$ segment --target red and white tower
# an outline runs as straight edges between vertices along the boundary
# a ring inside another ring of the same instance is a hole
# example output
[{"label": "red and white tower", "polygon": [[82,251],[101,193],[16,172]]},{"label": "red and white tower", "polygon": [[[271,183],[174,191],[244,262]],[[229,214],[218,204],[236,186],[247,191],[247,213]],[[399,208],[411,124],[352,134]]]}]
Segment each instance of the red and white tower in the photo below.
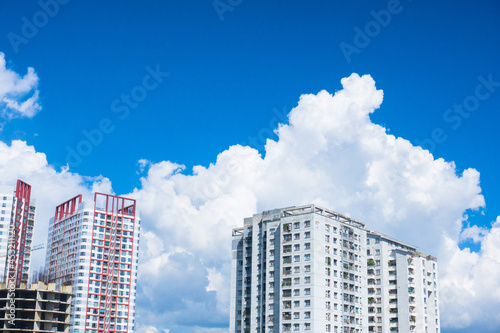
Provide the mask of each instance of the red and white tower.
[{"label": "red and white tower", "polygon": [[3,273],[3,280],[11,286],[19,287],[21,283],[27,283],[28,279],[34,222],[35,212],[36,208],[35,201],[31,199],[31,186],[21,180],[17,180],[16,189],[10,192],[6,191],[0,195],[1,210],[0,211],[0,235],[4,236],[0,239],[0,257],[6,260],[1,260],[0,267],[0,272]]},{"label": "red and white tower", "polygon": [[72,309],[73,333],[134,332],[134,327],[140,223],[135,200],[107,194],[95,193],[93,202],[83,202],[81,194],[57,206],[54,217],[50,222],[47,246],[46,266],[49,276],[49,282],[54,282],[58,285],[72,285],[75,295]]}]

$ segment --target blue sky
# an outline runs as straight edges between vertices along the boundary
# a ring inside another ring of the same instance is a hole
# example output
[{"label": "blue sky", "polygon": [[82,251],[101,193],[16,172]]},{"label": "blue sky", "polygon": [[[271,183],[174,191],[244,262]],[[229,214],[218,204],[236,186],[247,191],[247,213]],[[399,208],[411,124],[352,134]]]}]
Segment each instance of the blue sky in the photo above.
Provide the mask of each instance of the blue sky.
[{"label": "blue sky", "polygon": [[[379,110],[370,115],[372,122],[386,128],[388,133],[430,150],[434,156],[456,164],[458,177],[467,167],[480,171],[480,185],[486,205],[470,214],[469,223],[488,228],[500,213],[498,161],[500,90],[500,19],[500,3],[496,1],[399,1],[350,1],[218,1],[67,1],[33,32],[24,26],[43,18],[41,5],[36,1],[2,0],[0,15],[0,52],[4,53],[8,68],[22,75],[32,66],[38,76],[40,112],[31,118],[21,117],[5,121],[0,140],[8,145],[14,140],[21,140],[46,155],[48,163],[57,169],[69,163],[70,172],[84,176],[109,178],[116,193],[125,194],[141,187],[140,159],[148,160],[150,164],[168,161],[185,165],[189,175],[193,166],[215,163],[218,154],[235,144],[249,144],[265,155],[264,137],[278,140],[269,130],[272,124],[288,122],[285,115],[296,106],[301,94],[315,94],[324,89],[331,93],[343,89],[339,80],[354,73],[370,75],[384,92],[384,100]],[[101,127],[90,152],[79,159],[68,159],[68,151],[79,151],[86,133],[95,133]],[[471,112],[453,113],[454,105],[473,102]],[[480,245],[469,241],[459,244],[479,251]],[[138,97],[127,104],[122,97],[133,93]],[[389,17],[377,13],[391,11]],[[478,88],[483,99],[476,99]],[[222,319],[215,326],[225,326]],[[376,16],[385,22],[377,24]]]}]

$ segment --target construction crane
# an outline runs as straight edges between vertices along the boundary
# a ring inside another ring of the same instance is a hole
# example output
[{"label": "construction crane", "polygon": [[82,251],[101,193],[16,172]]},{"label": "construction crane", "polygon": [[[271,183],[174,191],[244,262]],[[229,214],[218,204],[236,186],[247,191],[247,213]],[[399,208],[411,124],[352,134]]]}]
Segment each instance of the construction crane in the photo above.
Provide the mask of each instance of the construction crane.
[{"label": "construction crane", "polygon": [[[30,250],[24,251],[19,251],[19,254],[24,253],[31,253],[31,252],[39,250],[44,249],[44,244],[40,244],[33,246]],[[0,258],[6,257],[10,255],[16,255],[18,254],[17,251],[12,251],[15,253],[10,253],[5,255],[1,255]]]}]

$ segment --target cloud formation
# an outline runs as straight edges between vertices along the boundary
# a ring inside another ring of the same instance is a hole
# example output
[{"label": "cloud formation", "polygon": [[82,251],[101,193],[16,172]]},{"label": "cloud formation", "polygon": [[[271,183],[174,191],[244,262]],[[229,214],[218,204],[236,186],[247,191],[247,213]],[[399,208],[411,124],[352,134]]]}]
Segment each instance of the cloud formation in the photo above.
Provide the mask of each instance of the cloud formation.
[{"label": "cloud formation", "polygon": [[[462,328],[480,324],[481,331],[497,332],[500,325],[500,315],[498,311],[500,304],[500,282],[499,278],[500,272],[500,215],[492,225],[491,229],[482,228],[481,237],[476,239],[481,245],[481,249],[478,253],[472,252],[467,248],[460,250],[455,241],[451,239],[446,240],[447,257],[446,264],[442,269],[444,276],[441,280],[441,291],[442,299],[441,306],[446,315],[442,319],[442,326],[456,328]],[[474,240],[478,232],[478,227],[474,226],[463,230],[467,238],[472,235]]]},{"label": "cloud formation", "polygon": [[24,117],[31,118],[42,109],[39,103],[39,92],[37,88],[39,79],[33,68],[29,67],[26,74],[22,76],[14,71],[7,68],[4,53],[0,52],[0,126],[4,125],[6,121],[16,118]]},{"label": "cloud formation", "polygon": [[[385,128],[371,122],[369,115],[381,106],[383,92],[376,89],[374,80],[367,75],[361,77],[355,74],[342,80],[343,89],[332,95],[325,91],[301,96],[298,105],[289,113],[289,124],[280,124],[276,132],[278,140],[267,140],[264,157],[252,148],[234,145],[218,155],[216,162],[207,167],[197,166],[189,173],[181,165],[166,161],[154,164],[141,161],[141,166],[147,166],[147,173],[142,179],[142,186],[132,194],[142,203],[143,217],[149,227],[162,242],[162,250],[157,254],[150,253],[145,265],[177,251],[184,251],[199,259],[207,270],[209,287],[205,294],[206,299],[213,303],[210,292],[217,291],[218,308],[212,314],[226,316],[219,324],[223,326],[227,324],[227,313],[229,280],[230,229],[242,225],[243,219],[258,211],[313,202],[350,215],[357,219],[367,223],[368,227],[420,246],[421,250],[440,258],[443,286],[456,272],[447,270],[450,258],[445,254],[451,243],[460,256],[466,253],[458,248],[461,232],[465,211],[483,208],[484,201],[479,184],[479,174],[475,169],[457,170],[454,163],[435,158],[428,152],[404,139],[387,134]],[[448,303],[449,308],[442,308],[443,323],[454,315],[453,304]],[[166,291],[171,298],[183,299],[188,291]],[[172,332],[176,332],[174,318],[158,320],[158,326],[169,322]],[[155,275],[143,269],[143,281],[155,281]],[[198,308],[193,306],[184,309],[194,317]],[[469,325],[480,320],[470,313],[472,319],[462,325]],[[193,261],[187,261],[187,270]]]},{"label": "cloud formation", "polygon": [[[23,141],[13,140],[10,146],[0,140],[0,185],[14,188],[18,178],[32,185],[32,198],[36,200],[37,204],[33,244],[46,244],[49,218],[53,216],[57,205],[80,193],[87,199],[93,199],[92,191],[112,192],[111,183],[106,177],[85,177],[70,172],[66,169],[56,170],[48,163],[45,153],[36,152],[34,146],[29,146]],[[44,251],[38,251],[33,253],[31,264],[32,270],[37,269],[44,265],[45,257]]]},{"label": "cloud formation", "polygon": [[[220,153],[212,165],[195,167],[189,172],[182,165],[169,161],[155,163],[139,160],[139,171],[142,175],[141,186],[128,195],[137,199],[142,215],[143,237],[141,241],[137,317],[139,332],[227,332],[229,302],[231,229],[243,225],[243,218],[266,209],[311,203],[319,204],[363,221],[371,228],[419,246],[422,251],[437,256],[440,270],[442,322],[444,326],[462,328],[480,324],[486,329],[500,325],[500,318],[493,311],[500,306],[499,282],[493,278],[499,274],[500,219],[487,229],[471,226],[462,231],[467,211],[481,209],[485,204],[479,183],[479,172],[474,169],[457,170],[455,164],[433,156],[428,152],[404,139],[389,135],[384,128],[371,122],[369,115],[381,106],[383,95],[371,77],[354,74],[341,80],[343,88],[333,95],[325,91],[301,96],[298,105],[290,112],[288,124],[280,124],[276,132],[278,140],[267,140],[264,157],[250,147],[235,145]],[[0,141],[0,171],[7,176],[0,181],[11,185],[18,176],[32,184],[39,197],[39,205],[51,209],[37,213],[37,226],[46,226],[55,205],[78,193],[88,195],[97,188],[105,192],[112,191],[110,180],[104,177],[88,178],[64,170],[58,171],[48,165],[45,155],[19,141],[14,141],[10,147]],[[459,241],[469,238],[481,244],[481,252],[475,253],[458,247]]]}]

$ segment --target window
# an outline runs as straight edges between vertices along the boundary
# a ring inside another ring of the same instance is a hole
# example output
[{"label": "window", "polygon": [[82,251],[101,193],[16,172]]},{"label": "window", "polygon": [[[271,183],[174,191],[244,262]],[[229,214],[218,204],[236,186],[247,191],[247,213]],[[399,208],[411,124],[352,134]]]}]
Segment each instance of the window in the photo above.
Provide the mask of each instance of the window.
[{"label": "window", "polygon": [[311,289],[310,288],[306,288],[305,290],[304,288],[304,295],[310,295],[311,293]]},{"label": "window", "polygon": [[310,250],[311,246],[310,247],[310,243],[305,243],[304,246],[305,250]]},{"label": "window", "polygon": [[306,265],[304,268],[304,272],[310,272],[311,270],[311,266],[310,265]]},{"label": "window", "polygon": [[300,289],[294,289],[294,296],[300,296]]},{"label": "window", "polygon": [[304,279],[304,282],[307,284],[311,283],[311,277],[310,276],[306,276]]},{"label": "window", "polygon": [[306,311],[304,314],[304,318],[308,319],[311,318],[311,312],[310,311]]},{"label": "window", "polygon": [[304,223],[304,227],[307,228],[309,228],[311,224],[310,225],[310,221],[305,221]]},{"label": "window", "polygon": [[300,312],[294,312],[294,319],[300,319]]},{"label": "window", "polygon": [[309,254],[305,254],[304,257],[305,262],[306,261],[310,261],[311,259],[311,255]]},{"label": "window", "polygon": [[300,255],[296,255],[295,257],[294,255],[294,262],[300,262]]},{"label": "window", "polygon": [[305,239],[309,239],[310,237],[310,232],[305,232],[305,236],[304,234]]},{"label": "window", "polygon": [[295,244],[294,247],[294,251],[300,251],[300,244]]},{"label": "window", "polygon": [[295,229],[299,229],[300,227],[300,222],[297,222],[293,223],[294,230]]},{"label": "window", "polygon": [[296,233],[295,235],[294,233],[294,240],[300,240],[300,233]]},{"label": "window", "polygon": [[311,305],[311,301],[309,300],[305,300],[304,303],[305,308],[306,307],[310,307]]},{"label": "window", "polygon": [[300,307],[300,301],[294,301],[294,308],[296,308]]}]

